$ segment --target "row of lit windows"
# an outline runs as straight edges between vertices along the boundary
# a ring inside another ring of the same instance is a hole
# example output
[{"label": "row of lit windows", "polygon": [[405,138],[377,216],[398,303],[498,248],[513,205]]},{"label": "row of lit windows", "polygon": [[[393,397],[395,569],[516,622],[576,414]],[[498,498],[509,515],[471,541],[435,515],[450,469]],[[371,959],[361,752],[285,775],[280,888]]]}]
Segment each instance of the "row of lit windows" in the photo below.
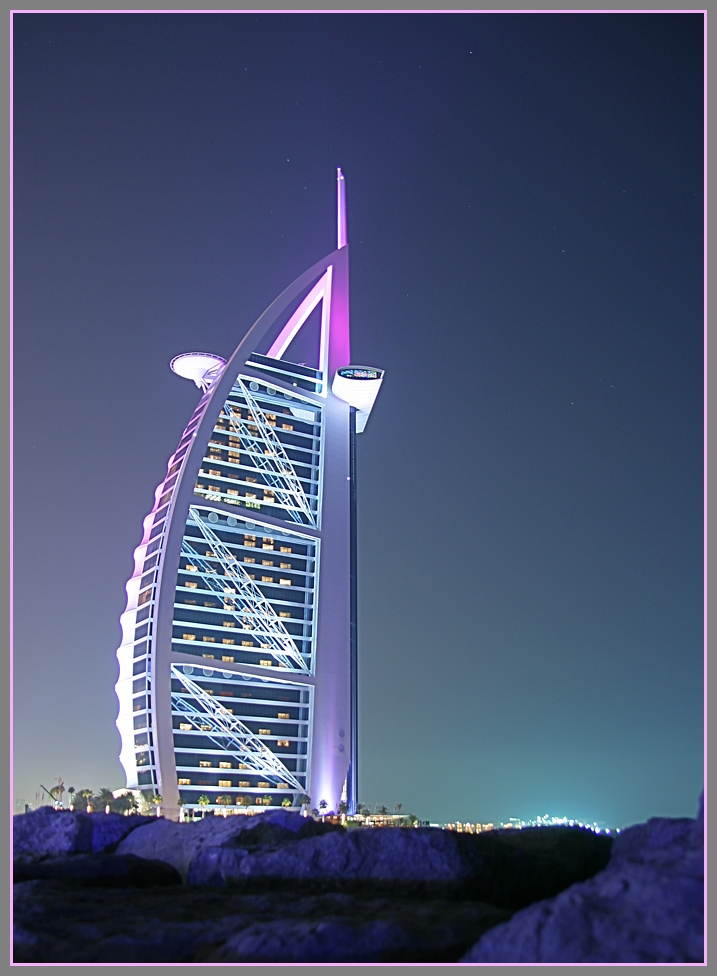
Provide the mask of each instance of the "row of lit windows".
[{"label": "row of lit windows", "polygon": [[[234,783],[230,780],[223,779],[219,779],[216,784],[220,788],[239,788],[252,789],[252,784],[248,781],[239,781]],[[256,789],[265,789],[269,788],[280,789],[290,789],[289,784],[284,784],[280,783],[273,787],[269,783],[261,782],[256,784]],[[193,784],[191,778],[181,776],[178,780],[178,786],[203,785],[213,785],[215,784],[203,783],[201,782]]]}]

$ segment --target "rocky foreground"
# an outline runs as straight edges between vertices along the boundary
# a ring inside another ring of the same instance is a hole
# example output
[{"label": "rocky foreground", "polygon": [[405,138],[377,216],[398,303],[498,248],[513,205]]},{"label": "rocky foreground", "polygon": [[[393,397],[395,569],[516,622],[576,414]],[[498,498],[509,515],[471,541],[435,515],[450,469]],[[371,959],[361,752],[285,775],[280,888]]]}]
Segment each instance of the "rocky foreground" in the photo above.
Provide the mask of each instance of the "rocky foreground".
[{"label": "rocky foreground", "polygon": [[702,962],[702,819],[656,820],[623,831],[615,840],[580,828],[548,827],[464,835],[431,828],[345,828],[277,810],[250,817],[208,817],[196,823],[178,824],[160,818],[78,813],[43,808],[14,818],[14,962],[603,962]]}]

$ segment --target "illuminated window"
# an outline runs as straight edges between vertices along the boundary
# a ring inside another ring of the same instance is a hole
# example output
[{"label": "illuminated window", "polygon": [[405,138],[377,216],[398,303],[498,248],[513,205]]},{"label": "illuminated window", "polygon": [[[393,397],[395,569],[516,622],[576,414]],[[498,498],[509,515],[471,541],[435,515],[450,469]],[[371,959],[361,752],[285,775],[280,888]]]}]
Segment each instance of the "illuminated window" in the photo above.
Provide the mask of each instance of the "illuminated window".
[{"label": "illuminated window", "polygon": [[245,557],[244,562],[249,563],[255,563],[255,561],[256,561],[254,557]]},{"label": "illuminated window", "polygon": [[248,767],[246,764],[240,763],[238,765],[239,770],[240,769],[248,769]]},{"label": "illuminated window", "polygon": [[214,659],[214,655],[212,654],[207,653],[203,653],[202,656],[204,658],[210,659]]},{"label": "illuminated window", "polygon": [[255,547],[256,545],[256,540],[255,536],[244,535],[244,546]]},{"label": "illuminated window", "polygon": [[280,578],[279,582],[281,586],[282,585],[286,586],[290,586],[293,584],[292,583],[291,579]]},{"label": "illuminated window", "polygon": [[265,416],[270,424],[275,425],[276,423],[277,418],[275,414],[271,413],[266,413]]},{"label": "illuminated window", "polygon": [[211,766],[211,762],[209,761],[199,761],[199,767],[206,768],[210,768]]},{"label": "illuminated window", "polygon": [[261,666],[270,667],[272,666],[272,660],[260,659],[260,662],[259,662]]},{"label": "illuminated window", "polygon": [[179,725],[179,729],[183,731],[188,731],[192,729],[191,725],[187,723],[180,723]]},{"label": "illuminated window", "polygon": [[280,563],[280,568],[286,569],[290,569],[292,568],[291,564],[287,563]]},{"label": "illuminated window", "polygon": [[210,725],[200,725],[199,728],[203,731],[210,731],[212,730],[212,726]]},{"label": "illuminated window", "polygon": [[290,612],[280,611],[279,614],[280,617],[287,618],[291,617],[291,613]]},{"label": "illuminated window", "polygon": [[196,581],[185,581],[184,585],[189,588],[197,588],[198,584]]},{"label": "illuminated window", "polygon": [[232,628],[236,626],[235,621],[229,621],[225,620],[221,622],[223,626],[228,628]]},{"label": "illuminated window", "polygon": [[191,780],[188,778],[179,778],[178,781],[178,785],[182,786],[183,785],[191,785]]},{"label": "illuminated window", "polygon": [[260,788],[270,788],[271,784],[267,782],[261,782],[261,781],[256,784]]},{"label": "illuminated window", "polygon": [[236,489],[227,489],[226,494],[232,496],[239,496],[239,491]]},{"label": "illuminated window", "polygon": [[185,598],[184,602],[188,604],[195,604],[195,606],[197,602],[195,599],[189,598]]},{"label": "illuminated window", "polygon": [[221,787],[231,787],[231,784],[232,785],[230,780],[218,780],[218,786]]},{"label": "illuminated window", "polygon": [[290,431],[294,431],[294,426],[289,424],[284,423],[283,425],[282,423],[282,429]]},{"label": "illuminated window", "polygon": [[232,767],[231,763],[230,762],[220,761],[219,764],[219,768],[231,769]]},{"label": "illuminated window", "polygon": [[197,572],[198,570],[199,569],[195,566],[190,564],[185,565],[185,570],[188,571],[193,572]]},{"label": "illuminated window", "polygon": [[215,642],[216,638],[212,636],[203,635],[202,640],[205,642]]},{"label": "illuminated window", "polygon": [[279,712],[277,717],[281,719],[289,719],[290,717],[290,713]]},{"label": "illuminated window", "polygon": [[266,582],[270,583],[274,582],[274,580],[272,576],[264,575],[261,578],[262,582]]},{"label": "illuminated window", "polygon": [[263,728],[259,728],[258,730],[258,734],[261,735],[268,735],[272,734],[270,729]]},{"label": "illuminated window", "polygon": [[257,497],[256,493],[251,493],[247,492],[245,495],[246,499],[256,499]]},{"label": "illuminated window", "polygon": [[213,601],[205,601],[204,604],[205,607],[216,608],[217,604]]},{"label": "illuminated window", "polygon": [[292,551],[293,550],[289,547],[285,546],[281,546],[280,548],[280,552],[287,553],[291,553]]},{"label": "illuminated window", "polygon": [[234,594],[236,593],[236,589],[232,587],[224,587],[224,588],[223,592],[229,594]]},{"label": "illuminated window", "polygon": [[289,784],[284,783],[280,783],[276,785],[278,789],[289,789]]},{"label": "illuminated window", "polygon": [[254,477],[246,475],[244,480],[247,482],[252,483],[256,483],[257,481],[258,480]]},{"label": "illuminated window", "polygon": [[272,566],[274,565],[273,560],[269,560],[263,559],[262,561],[262,565],[268,566]]},{"label": "illuminated window", "polygon": [[205,555],[208,557],[213,557],[214,555],[214,553],[212,549],[209,549],[205,550]]},{"label": "illuminated window", "polygon": [[254,647],[255,646],[253,642],[254,641],[243,640],[241,643],[242,646]]},{"label": "illuminated window", "polygon": [[277,740],[277,743],[276,743],[278,747],[289,747],[289,740]]},{"label": "illuminated window", "polygon": [[183,633],[182,635],[182,639],[191,641],[196,639],[196,634],[190,633]]},{"label": "illuminated window", "polygon": [[209,469],[209,472],[208,470],[209,475],[220,477],[221,475],[221,471],[219,470],[213,469]]},{"label": "illuminated window", "polygon": [[241,788],[246,788],[250,787],[250,782],[248,781],[239,781],[238,786]]},{"label": "illuminated window", "polygon": [[274,540],[270,538],[263,538],[262,549],[274,550]]},{"label": "illuminated window", "polygon": [[140,594],[138,601],[138,605],[141,605],[149,601],[151,594],[151,589],[149,589]]}]

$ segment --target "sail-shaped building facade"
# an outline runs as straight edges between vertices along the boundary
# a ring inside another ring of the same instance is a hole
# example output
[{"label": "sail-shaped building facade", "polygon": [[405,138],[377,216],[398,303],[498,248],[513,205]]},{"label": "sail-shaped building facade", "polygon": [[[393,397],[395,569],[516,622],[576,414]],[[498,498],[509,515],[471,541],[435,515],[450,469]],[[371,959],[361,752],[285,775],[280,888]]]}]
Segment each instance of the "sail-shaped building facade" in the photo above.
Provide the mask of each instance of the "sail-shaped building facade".
[{"label": "sail-shaped building facade", "polygon": [[[336,810],[343,798],[355,809],[357,788],[355,434],[362,431],[383,377],[382,370],[351,365],[344,179],[338,171],[338,248],[295,280],[253,324],[228,361],[206,353],[182,354],[171,363],[176,373],[194,380],[203,393],[157,490],[127,586],[127,607],[121,617],[122,641],[117,653],[120,753],[129,788],[161,795],[165,815],[175,816],[179,808],[251,809],[271,805],[298,807],[306,795],[314,805]],[[290,361],[298,339],[313,329],[315,360],[309,364]]]}]

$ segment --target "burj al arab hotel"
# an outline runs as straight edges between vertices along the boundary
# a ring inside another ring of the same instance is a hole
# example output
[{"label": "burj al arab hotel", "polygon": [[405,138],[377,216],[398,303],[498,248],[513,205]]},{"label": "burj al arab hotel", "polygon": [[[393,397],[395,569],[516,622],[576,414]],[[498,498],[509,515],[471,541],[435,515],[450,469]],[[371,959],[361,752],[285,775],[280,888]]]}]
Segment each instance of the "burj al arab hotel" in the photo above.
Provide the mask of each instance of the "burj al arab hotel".
[{"label": "burj al arab hotel", "polygon": [[357,800],[357,714],[355,436],[364,429],[383,378],[383,370],[351,364],[345,183],[338,170],[338,248],[303,273],[279,295],[242,338],[228,361],[210,353],[187,352],[172,359],[173,372],[194,382],[202,394],[155,493],[155,505],[144,521],[143,539],[134,552],[134,572],[127,584],[127,607],[121,617],[117,724],[128,788],[161,795],[165,816],[177,817],[179,808],[250,812],[277,805],[297,809],[309,796],[313,807],[337,811],[342,800],[353,813]]}]

